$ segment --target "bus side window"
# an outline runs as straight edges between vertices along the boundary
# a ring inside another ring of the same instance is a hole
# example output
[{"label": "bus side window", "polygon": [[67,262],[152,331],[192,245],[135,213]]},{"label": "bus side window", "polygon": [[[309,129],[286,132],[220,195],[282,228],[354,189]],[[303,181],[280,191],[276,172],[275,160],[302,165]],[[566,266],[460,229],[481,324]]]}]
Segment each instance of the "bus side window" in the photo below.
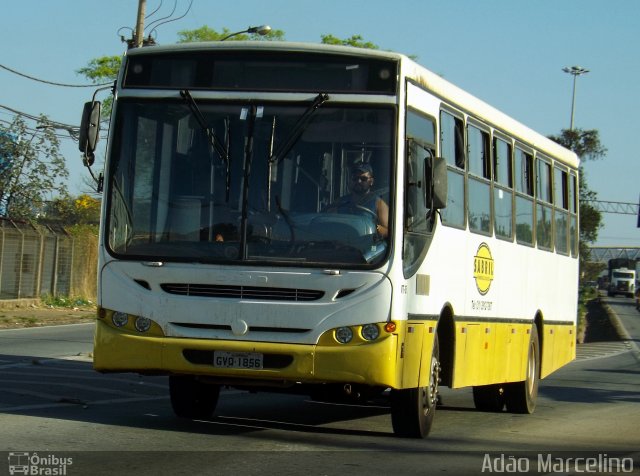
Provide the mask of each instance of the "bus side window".
[{"label": "bus side window", "polygon": [[486,234],[491,234],[491,205],[490,184],[491,172],[489,142],[489,134],[486,132],[468,124],[467,131],[469,166],[468,199],[468,218],[470,231]]},{"label": "bus side window", "polygon": [[515,174],[516,196],[516,206],[515,210],[516,222],[516,238],[518,243],[532,245],[534,241],[533,228],[533,156],[516,146],[515,157]]},{"label": "bus side window", "polygon": [[568,172],[559,168],[554,166],[554,194],[555,192],[554,203],[556,206],[554,213],[555,217],[555,235],[556,251],[562,254],[568,254],[569,250],[569,228],[568,211],[569,207],[568,184]]},{"label": "bus side window", "polygon": [[431,119],[409,109],[407,116],[406,139],[407,153],[405,171],[404,239],[403,244],[403,269],[405,277],[409,277],[417,271],[426,253],[428,235],[431,231],[432,221],[427,219],[428,211],[425,201],[425,189],[429,184],[425,184],[425,158],[434,157],[435,145],[435,123]]},{"label": "bus side window", "polygon": [[551,206],[552,201],[551,164],[537,156],[536,159],[537,170],[536,191],[537,204],[536,229],[536,241],[539,248],[547,250],[553,250],[553,237],[552,232],[553,210]]},{"label": "bus side window", "polygon": [[569,180],[569,194],[570,228],[570,239],[571,253],[573,257],[578,257],[578,234],[577,213],[578,209],[577,190],[577,176],[572,173]]},{"label": "bus side window", "polygon": [[512,204],[513,200],[512,155],[512,149],[511,144],[504,140],[494,136],[493,142],[494,158],[493,178],[494,180],[494,227],[496,236],[506,239],[511,240],[513,236],[513,215]]},{"label": "bus side window", "polygon": [[447,205],[445,209],[440,211],[443,223],[448,225],[462,228],[465,224],[465,209],[464,205],[465,189],[465,166],[464,135],[463,120],[446,112],[441,110],[440,125],[441,129],[440,136],[440,155],[446,160],[448,167],[448,188]]}]

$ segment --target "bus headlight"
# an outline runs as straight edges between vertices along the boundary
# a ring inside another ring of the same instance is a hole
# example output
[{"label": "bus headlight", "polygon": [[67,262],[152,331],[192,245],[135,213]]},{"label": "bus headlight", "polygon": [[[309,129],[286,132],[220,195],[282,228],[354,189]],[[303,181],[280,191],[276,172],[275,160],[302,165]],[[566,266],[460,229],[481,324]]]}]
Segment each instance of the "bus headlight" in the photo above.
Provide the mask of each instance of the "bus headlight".
[{"label": "bus headlight", "polygon": [[113,324],[117,327],[122,327],[128,324],[128,316],[126,313],[117,311],[118,312],[114,312],[112,316],[112,320]]},{"label": "bus headlight", "polygon": [[348,327],[341,327],[336,329],[335,333],[335,337],[338,342],[342,344],[346,344],[350,342],[352,340],[353,336],[353,331]]},{"label": "bus headlight", "polygon": [[363,338],[368,341],[372,341],[378,338],[380,334],[380,330],[376,324],[367,324],[362,327],[361,333]]},{"label": "bus headlight", "polygon": [[142,332],[146,332],[150,329],[151,325],[151,320],[145,317],[139,316],[138,316],[135,321],[134,325],[137,331]]}]

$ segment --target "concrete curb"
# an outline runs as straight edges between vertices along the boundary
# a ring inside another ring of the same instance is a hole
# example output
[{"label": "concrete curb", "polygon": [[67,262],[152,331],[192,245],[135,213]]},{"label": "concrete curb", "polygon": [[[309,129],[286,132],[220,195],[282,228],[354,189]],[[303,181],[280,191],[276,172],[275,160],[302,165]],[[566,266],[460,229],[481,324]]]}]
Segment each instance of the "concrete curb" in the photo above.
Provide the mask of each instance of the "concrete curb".
[{"label": "concrete curb", "polygon": [[625,341],[625,343],[630,349],[635,356],[636,360],[640,361],[640,349],[629,333],[624,326],[618,315],[615,312],[608,304],[603,302],[599,297],[600,302],[602,307],[608,316],[611,323],[616,331],[616,332],[621,340]]}]

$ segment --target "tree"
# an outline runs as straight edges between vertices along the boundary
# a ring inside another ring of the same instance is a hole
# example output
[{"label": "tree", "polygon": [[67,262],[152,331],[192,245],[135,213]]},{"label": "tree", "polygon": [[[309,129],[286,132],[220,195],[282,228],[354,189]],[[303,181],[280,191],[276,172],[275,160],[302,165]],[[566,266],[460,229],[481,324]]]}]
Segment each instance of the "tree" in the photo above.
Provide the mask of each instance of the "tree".
[{"label": "tree", "polygon": [[[221,33],[205,25],[200,28],[193,30],[185,30],[178,32],[178,43],[183,43],[209,41],[219,41],[233,33],[228,28],[224,27]],[[284,41],[284,32],[281,30],[271,30],[270,32],[263,36],[256,33],[252,34],[248,34],[244,33],[232,36],[227,41],[265,40],[270,41]]]},{"label": "tree", "polygon": [[321,42],[324,44],[335,45],[350,46],[376,50],[380,48],[377,45],[371,42],[365,41],[361,35],[353,35],[349,38],[345,39],[341,39],[329,34],[325,35],[321,35]]},{"label": "tree", "polygon": [[95,84],[100,83],[104,83],[115,80],[121,65],[121,56],[104,56],[93,59],[84,67],[77,70],[77,73],[84,76]]},{"label": "tree", "polygon": [[0,125],[0,140],[3,144],[0,149],[5,156],[0,173],[0,214],[13,219],[36,219],[42,211],[49,195],[66,195],[66,186],[64,182],[68,175],[64,157],[59,153],[59,140],[53,128],[49,127],[46,116],[40,116],[35,130],[29,129],[21,116],[17,116],[9,126]]},{"label": "tree", "polygon": [[58,222],[64,225],[77,224],[79,225],[94,224],[99,224],[101,201],[87,194],[82,194],[76,197],[65,196],[50,201],[46,209],[43,219],[48,222]]},{"label": "tree", "polygon": [[563,129],[559,136],[549,136],[550,139],[560,144],[576,153],[582,161],[589,160],[597,160],[606,156],[607,150],[601,143],[598,130],[567,129]]},{"label": "tree", "polygon": [[[590,253],[589,243],[596,242],[599,230],[602,226],[602,213],[589,203],[597,198],[597,193],[589,189],[583,167],[581,164],[580,171],[579,198],[580,202],[579,210],[580,214],[580,267],[583,271],[588,268],[587,263]],[[582,161],[597,160],[606,156],[607,150],[601,143],[598,130],[563,129],[558,136],[549,136],[550,139],[560,144],[576,153]],[[585,276],[585,280],[593,280],[594,276]]]}]

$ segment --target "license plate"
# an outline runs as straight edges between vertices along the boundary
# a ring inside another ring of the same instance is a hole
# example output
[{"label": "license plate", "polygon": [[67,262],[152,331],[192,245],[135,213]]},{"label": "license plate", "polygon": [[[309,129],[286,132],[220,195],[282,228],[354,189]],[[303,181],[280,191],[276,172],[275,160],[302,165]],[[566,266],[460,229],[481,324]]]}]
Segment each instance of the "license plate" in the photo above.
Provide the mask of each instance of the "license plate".
[{"label": "license plate", "polygon": [[252,369],[254,370],[259,369],[263,369],[263,354],[259,353],[240,352],[236,352],[214,351],[213,363],[214,367],[223,368]]}]

